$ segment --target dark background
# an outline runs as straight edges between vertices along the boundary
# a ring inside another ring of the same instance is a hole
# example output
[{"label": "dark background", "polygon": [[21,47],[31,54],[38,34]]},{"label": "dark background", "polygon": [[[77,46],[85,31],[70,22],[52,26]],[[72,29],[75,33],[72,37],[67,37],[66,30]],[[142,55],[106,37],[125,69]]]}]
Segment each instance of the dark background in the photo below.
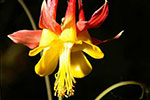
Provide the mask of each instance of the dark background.
[{"label": "dark background", "polygon": [[[141,82],[145,85],[146,89],[150,91],[150,41],[149,37],[150,31],[150,25],[149,21],[150,17],[150,11],[149,0],[109,0],[109,14],[102,26],[96,29],[90,29],[89,32],[92,36],[96,37],[102,40],[113,37],[122,30],[125,31],[119,39],[115,40],[99,45],[105,55],[104,59],[96,60],[90,57],[88,57],[90,61],[93,66],[93,71],[89,75],[84,78],[80,79],[76,79],[77,83],[75,85],[75,95],[69,98],[69,100],[93,100],[104,90],[110,86],[121,81],[129,81],[129,80]],[[29,48],[26,47],[20,44],[16,45],[11,40],[7,38],[7,35],[12,33],[18,30],[27,29],[32,29],[31,25],[23,9],[19,3],[15,0],[0,0],[0,48],[1,46],[0,53],[1,64],[0,69],[0,82],[1,90],[0,92],[1,100],[47,100],[47,96],[45,84],[44,79],[35,74],[34,70],[34,66],[40,58],[40,56],[30,57],[28,55]],[[138,100],[141,94],[141,90],[139,86],[125,86],[117,89],[105,96],[102,100]],[[87,21],[90,17],[94,11],[100,7],[104,2],[104,0],[83,0],[85,15]],[[38,25],[42,0],[24,0],[32,14],[36,24]],[[61,18],[65,15],[65,11],[67,6],[67,0],[59,0],[57,15],[57,22],[60,23]],[[54,77],[53,73],[50,78],[52,89],[52,93],[54,93],[53,89]],[[143,100],[149,100],[149,93],[144,95]],[[57,100],[57,97],[53,97],[54,100]],[[55,73],[58,71],[56,69]]]}]

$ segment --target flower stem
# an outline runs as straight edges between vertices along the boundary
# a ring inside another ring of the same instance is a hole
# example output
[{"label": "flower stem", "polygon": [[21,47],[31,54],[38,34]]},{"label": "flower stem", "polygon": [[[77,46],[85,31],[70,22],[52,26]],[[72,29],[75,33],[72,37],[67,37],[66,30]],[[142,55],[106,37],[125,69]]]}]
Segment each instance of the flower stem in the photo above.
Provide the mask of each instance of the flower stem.
[{"label": "flower stem", "polygon": [[138,99],[142,99],[144,95],[145,90],[143,84],[140,83],[135,81],[122,81],[124,82],[120,82],[113,85],[108,88],[101,93],[99,95],[95,100],[100,100],[107,94],[111,91],[119,87],[127,85],[137,85],[141,87],[142,91],[141,97]]},{"label": "flower stem", "polygon": [[48,76],[45,76],[45,81],[47,89],[48,100],[52,100],[52,94],[51,96],[52,93],[51,92],[50,81]]},{"label": "flower stem", "polygon": [[58,100],[63,100],[63,99],[62,95],[61,97],[58,97]]},{"label": "flower stem", "polygon": [[[20,3],[23,8],[29,19],[33,29],[36,30],[37,28],[33,18],[29,10],[25,4],[23,0],[18,0],[19,4]],[[48,100],[52,100],[52,94],[51,96],[52,93],[51,92],[50,81],[48,76],[45,76],[45,80],[47,91],[48,96]],[[41,52],[41,54],[42,54],[42,53]]]},{"label": "flower stem", "polygon": [[35,25],[34,20],[29,10],[25,4],[23,0],[18,0],[18,1],[21,5],[25,11],[25,12],[27,15],[31,23],[33,29],[36,30],[37,28],[36,27],[36,23]]}]

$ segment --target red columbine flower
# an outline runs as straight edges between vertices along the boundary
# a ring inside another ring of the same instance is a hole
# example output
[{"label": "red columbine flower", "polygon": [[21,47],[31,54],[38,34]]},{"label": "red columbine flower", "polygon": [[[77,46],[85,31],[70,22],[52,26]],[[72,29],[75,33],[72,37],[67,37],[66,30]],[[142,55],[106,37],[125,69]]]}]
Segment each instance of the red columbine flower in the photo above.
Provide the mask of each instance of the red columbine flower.
[{"label": "red columbine flower", "polygon": [[[84,52],[94,58],[99,59],[103,58],[104,55],[98,46],[94,45],[95,43],[101,43],[106,41],[101,41],[93,38],[94,42],[94,44],[88,32],[87,29],[95,27],[99,27],[105,19],[108,14],[108,5],[107,0],[105,0],[105,2],[101,8],[100,8],[94,13],[89,21],[85,21],[83,8],[81,0],[78,0],[79,6],[79,20],[76,25],[75,10],[76,0],[68,0],[68,6],[64,20],[63,24],[59,25],[56,21],[56,14],[57,4],[58,0],[47,0],[47,4],[45,0],[44,0],[41,9],[41,14],[39,23],[39,27],[43,29],[44,30],[23,30],[15,32],[7,36],[14,41],[16,43],[21,43],[27,46],[32,49],[34,49],[29,52],[29,56],[34,56],[38,54],[39,52],[43,51],[43,54],[40,60],[36,65],[35,67],[35,71],[38,75],[43,76],[52,74],[54,70],[55,70],[59,59],[59,69],[57,73],[55,75],[56,80],[54,86],[55,93],[59,96],[70,96],[74,94],[74,89],[73,91],[74,83],[76,83],[74,78],[81,78],[87,75],[91,72],[92,68],[91,64],[83,53]],[[115,38],[119,38],[120,34],[115,37]]]}]

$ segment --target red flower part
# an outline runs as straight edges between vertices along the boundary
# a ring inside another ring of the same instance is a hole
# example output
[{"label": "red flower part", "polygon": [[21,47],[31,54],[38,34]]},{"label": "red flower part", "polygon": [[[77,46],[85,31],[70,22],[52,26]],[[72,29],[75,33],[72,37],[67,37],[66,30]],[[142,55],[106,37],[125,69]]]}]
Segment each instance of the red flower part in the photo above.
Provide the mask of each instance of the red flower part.
[{"label": "red flower part", "polygon": [[34,30],[36,31],[30,30],[22,30],[15,32],[12,34],[8,35],[8,36],[13,42],[17,43],[21,43],[25,45],[31,49],[33,49],[39,45],[40,40],[42,32],[42,30]]},{"label": "red flower part", "polygon": [[85,21],[85,18],[83,8],[82,0],[78,0],[79,12],[79,21]]},{"label": "red flower part", "polygon": [[68,6],[66,11],[65,18],[65,19],[69,20],[67,19],[70,18],[72,19],[70,20],[75,19],[75,9],[76,11],[75,7],[76,9],[75,5],[76,7],[75,3],[76,5],[76,0],[68,0]]},{"label": "red flower part", "polygon": [[76,5],[76,0],[68,0],[68,6],[66,12],[64,22],[64,26],[63,24],[62,30],[69,26],[72,26],[68,24],[71,24],[75,25],[75,12],[76,8],[75,10],[76,6],[75,3]]},{"label": "red flower part", "polygon": [[110,41],[114,39],[118,39],[122,34],[124,31],[123,29],[120,33],[115,36],[115,37],[104,40],[103,41],[96,38],[92,37],[91,38],[93,44],[98,45],[102,43],[104,43]]},{"label": "red flower part", "polygon": [[41,10],[41,14],[39,23],[39,27],[43,29],[48,29],[52,31],[57,34],[60,34],[61,32],[61,26],[57,23],[55,19],[56,19],[56,15],[57,5],[58,0],[48,0],[47,4],[46,6],[46,1],[44,0],[42,4]]},{"label": "red flower part", "polygon": [[80,32],[84,30],[86,30],[90,28],[96,28],[100,26],[104,21],[106,18],[108,14],[108,4],[107,0],[105,0],[105,2],[102,7],[101,7],[95,12],[94,13],[89,21],[82,21],[84,15],[83,10],[82,4],[81,0],[79,0],[79,5],[80,9],[79,20],[77,23],[77,28],[78,32]]},{"label": "red flower part", "polygon": [[58,0],[47,0],[47,8],[48,12],[47,12],[49,15],[50,16],[54,19],[56,20],[56,14],[57,8]]}]

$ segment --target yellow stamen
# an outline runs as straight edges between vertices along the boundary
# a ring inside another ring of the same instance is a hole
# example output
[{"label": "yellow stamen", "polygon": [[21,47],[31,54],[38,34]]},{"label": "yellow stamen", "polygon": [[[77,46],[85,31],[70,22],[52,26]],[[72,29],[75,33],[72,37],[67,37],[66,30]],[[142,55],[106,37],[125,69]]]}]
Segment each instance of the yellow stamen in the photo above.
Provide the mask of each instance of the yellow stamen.
[{"label": "yellow stamen", "polygon": [[59,69],[57,73],[55,75],[56,80],[54,85],[55,95],[59,96],[57,97],[64,96],[66,97],[74,95],[74,91],[73,89],[74,85],[73,84],[77,82],[75,80],[71,73],[70,66],[71,66],[70,61],[70,57],[71,49],[73,45],[73,43],[67,42],[65,42],[61,51],[60,52],[60,56]]}]

